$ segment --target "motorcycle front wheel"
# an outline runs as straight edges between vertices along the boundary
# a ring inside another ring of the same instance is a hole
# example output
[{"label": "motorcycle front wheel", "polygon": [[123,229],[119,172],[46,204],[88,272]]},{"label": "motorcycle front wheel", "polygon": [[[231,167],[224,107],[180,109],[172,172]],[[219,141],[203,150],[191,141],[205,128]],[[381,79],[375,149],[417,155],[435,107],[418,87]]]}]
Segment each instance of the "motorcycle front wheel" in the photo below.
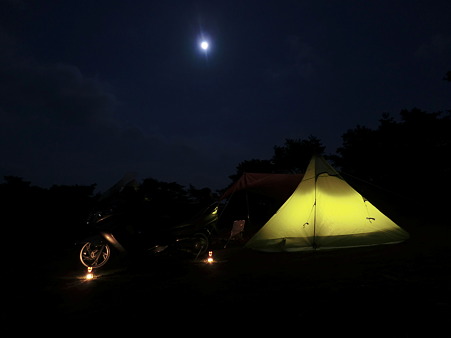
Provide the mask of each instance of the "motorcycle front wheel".
[{"label": "motorcycle front wheel", "polygon": [[179,246],[181,250],[196,258],[205,254],[207,251],[209,244],[209,239],[205,234],[201,233],[197,233],[192,236],[179,241]]},{"label": "motorcycle front wheel", "polygon": [[88,242],[83,245],[80,251],[80,260],[84,266],[94,268],[98,268],[104,265],[109,260],[111,253],[110,248],[108,244],[97,242]]}]

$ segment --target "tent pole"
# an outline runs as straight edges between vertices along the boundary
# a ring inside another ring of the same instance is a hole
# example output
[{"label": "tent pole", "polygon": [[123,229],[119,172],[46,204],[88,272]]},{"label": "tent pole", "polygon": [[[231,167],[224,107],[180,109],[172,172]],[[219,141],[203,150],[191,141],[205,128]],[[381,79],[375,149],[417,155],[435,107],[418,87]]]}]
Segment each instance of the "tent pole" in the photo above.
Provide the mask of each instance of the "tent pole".
[{"label": "tent pole", "polygon": [[314,216],[314,224],[313,229],[314,227],[313,236],[313,242],[312,246],[315,250],[317,249],[316,238],[316,228],[317,210],[317,178],[315,174],[314,191],[314,209],[315,207]]},{"label": "tent pole", "polygon": [[247,214],[247,222],[250,222],[250,212],[249,207],[248,192],[246,188],[246,198]]}]

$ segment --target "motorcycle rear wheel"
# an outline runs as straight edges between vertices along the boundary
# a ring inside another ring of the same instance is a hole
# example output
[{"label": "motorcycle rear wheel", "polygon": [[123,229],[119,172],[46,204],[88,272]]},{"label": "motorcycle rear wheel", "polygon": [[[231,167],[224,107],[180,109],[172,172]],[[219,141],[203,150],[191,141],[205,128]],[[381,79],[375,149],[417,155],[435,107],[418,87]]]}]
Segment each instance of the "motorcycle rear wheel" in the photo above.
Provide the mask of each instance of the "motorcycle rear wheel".
[{"label": "motorcycle rear wheel", "polygon": [[83,245],[80,251],[80,260],[84,266],[94,268],[98,268],[106,264],[110,257],[111,253],[110,246],[109,248],[108,244],[97,242],[88,242]]}]

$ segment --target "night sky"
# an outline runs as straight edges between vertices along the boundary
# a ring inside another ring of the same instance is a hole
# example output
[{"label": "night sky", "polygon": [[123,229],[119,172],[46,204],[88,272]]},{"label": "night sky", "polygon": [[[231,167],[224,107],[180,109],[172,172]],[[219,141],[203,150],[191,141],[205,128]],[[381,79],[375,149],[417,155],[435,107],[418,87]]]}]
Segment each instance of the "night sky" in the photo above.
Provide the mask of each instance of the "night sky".
[{"label": "night sky", "polygon": [[[106,189],[128,172],[136,172],[138,179],[151,177],[163,181],[218,189],[226,187],[240,162],[252,159],[270,159],[275,145],[282,146],[287,138],[305,139],[312,135],[320,139],[326,147],[326,154],[333,154],[342,143],[341,134],[359,125],[376,128],[383,113],[388,112],[397,118],[401,110],[416,107],[428,112],[451,110],[451,83],[442,79],[451,68],[451,1],[385,1],[283,1],[164,1],[0,0],[0,176],[14,175],[41,187],[49,187],[54,184],[83,185],[96,184],[100,190]],[[206,52],[199,47],[203,37],[211,44]]]}]

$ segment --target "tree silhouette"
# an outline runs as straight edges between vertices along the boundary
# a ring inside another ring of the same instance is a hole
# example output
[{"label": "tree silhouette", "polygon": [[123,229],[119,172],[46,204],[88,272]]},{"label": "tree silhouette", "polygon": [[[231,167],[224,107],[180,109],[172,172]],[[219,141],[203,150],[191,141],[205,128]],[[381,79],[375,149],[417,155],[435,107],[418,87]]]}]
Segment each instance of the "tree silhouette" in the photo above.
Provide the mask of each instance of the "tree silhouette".
[{"label": "tree silhouette", "polygon": [[449,112],[428,113],[416,108],[409,110],[401,110],[399,122],[388,114],[384,114],[377,129],[373,130],[365,127],[359,126],[346,132],[343,136],[343,146],[337,149],[339,156],[334,159],[343,172],[363,179],[383,188],[394,192],[411,200],[415,199],[418,203],[430,206],[438,202],[436,196],[444,195],[451,187],[449,177],[451,167],[447,158],[451,151],[451,118]]},{"label": "tree silhouette", "polygon": [[306,168],[311,158],[315,154],[323,154],[325,149],[320,140],[314,136],[309,136],[307,140],[299,139],[286,139],[284,145],[274,147],[274,153],[271,159],[267,159],[263,160],[259,159],[253,159],[244,161],[238,164],[235,174],[228,176],[232,181],[236,181],[244,172],[265,173],[302,173]]},{"label": "tree silhouette", "polygon": [[232,181],[236,181],[242,174],[247,172],[262,173],[271,173],[274,171],[274,167],[273,163],[269,160],[252,159],[250,160],[246,160],[242,162],[237,165],[235,174],[228,176]]},{"label": "tree silhouette", "polygon": [[304,172],[310,160],[313,155],[320,155],[324,153],[325,148],[319,139],[313,136],[309,136],[309,138],[305,140],[299,139],[286,139],[283,146],[274,146],[274,154],[272,160],[276,171],[280,172],[295,173],[299,173]]}]

